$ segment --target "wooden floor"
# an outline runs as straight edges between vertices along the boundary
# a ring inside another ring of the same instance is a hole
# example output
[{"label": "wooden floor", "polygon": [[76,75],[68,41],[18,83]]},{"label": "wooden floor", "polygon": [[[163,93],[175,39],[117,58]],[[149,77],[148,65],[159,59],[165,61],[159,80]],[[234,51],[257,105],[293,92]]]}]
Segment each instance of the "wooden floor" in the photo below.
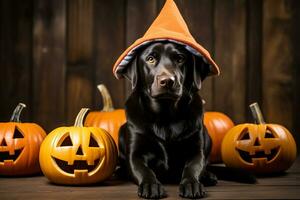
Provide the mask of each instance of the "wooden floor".
[{"label": "wooden floor", "polygon": [[[120,199],[124,200],[129,199],[138,199],[136,192],[136,186],[131,183],[118,181],[110,181],[104,184],[94,186],[82,187],[58,186],[50,184],[44,176],[37,176],[36,177],[8,178],[0,177],[0,200],[11,199],[60,199],[64,200],[71,199],[96,199],[100,200],[105,199],[111,200],[116,199]],[[300,199],[300,159],[298,159],[292,167],[286,174],[274,177],[262,177],[258,178],[258,183],[253,185],[236,183],[224,181],[219,181],[217,186],[206,188],[207,194],[207,199]],[[178,196],[178,188],[174,184],[165,186],[168,193],[168,199],[180,199]]]}]

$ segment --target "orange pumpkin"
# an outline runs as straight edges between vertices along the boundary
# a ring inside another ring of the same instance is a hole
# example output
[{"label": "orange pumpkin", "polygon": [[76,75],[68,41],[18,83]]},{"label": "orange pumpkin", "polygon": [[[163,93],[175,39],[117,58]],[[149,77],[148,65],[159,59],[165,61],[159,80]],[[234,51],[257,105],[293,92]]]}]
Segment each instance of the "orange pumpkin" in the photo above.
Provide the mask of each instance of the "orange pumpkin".
[{"label": "orange pumpkin", "polygon": [[116,145],[113,139],[108,132],[100,128],[92,127],[83,127],[83,120],[89,109],[85,108],[79,112],[73,127],[60,127],[52,131],[45,139],[41,146],[39,159],[42,171],[47,178],[54,183],[61,184],[79,185],[84,184],[90,184],[102,181],[110,177],[114,171],[116,166],[118,154]]},{"label": "orange pumpkin", "polygon": [[236,126],[229,131],[224,138],[222,145],[222,157],[225,164],[230,167],[241,168],[257,173],[265,173],[280,172],[288,169],[296,159],[296,145],[292,134],[283,126],[276,124],[266,124],[263,119],[261,112],[257,103],[255,103],[250,105],[253,116],[257,124],[241,124]]},{"label": "orange pumpkin", "polygon": [[218,112],[205,112],[204,117],[204,125],[205,125],[212,140],[212,149],[210,155],[210,161],[211,163],[215,163],[222,162],[221,151],[221,146],[223,139],[227,132],[228,131],[234,126],[234,124],[230,118],[226,115],[222,113]]},{"label": "orange pumpkin", "polygon": [[3,175],[13,176],[22,175],[28,175],[35,174],[40,172],[39,162],[38,158],[39,154],[40,145],[46,135],[45,131],[38,125],[34,123],[21,123],[20,116],[22,109],[26,107],[26,105],[20,102],[15,109],[11,118],[10,122],[0,123],[0,174]]},{"label": "orange pumpkin", "polygon": [[89,126],[102,128],[109,132],[112,136],[114,140],[118,147],[119,130],[120,128],[126,121],[125,111],[122,109],[114,109],[111,97],[106,87],[102,84],[101,84],[97,86],[97,87],[100,92],[102,96],[103,102],[103,110],[99,111],[90,112],[87,117],[84,124],[85,126]]}]

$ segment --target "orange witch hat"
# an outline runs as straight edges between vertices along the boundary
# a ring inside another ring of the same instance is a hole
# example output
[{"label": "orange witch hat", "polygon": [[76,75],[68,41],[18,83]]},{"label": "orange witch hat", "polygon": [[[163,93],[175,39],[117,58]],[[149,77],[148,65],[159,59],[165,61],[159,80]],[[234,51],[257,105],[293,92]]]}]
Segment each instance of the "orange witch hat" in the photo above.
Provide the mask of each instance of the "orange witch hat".
[{"label": "orange witch hat", "polygon": [[135,41],[131,46],[126,49],[118,59],[114,65],[113,70],[114,75],[118,78],[122,78],[127,66],[135,55],[138,49],[151,43],[155,41],[168,41],[184,45],[186,49],[192,53],[197,56],[201,56],[205,62],[211,66],[212,75],[219,75],[220,71],[218,67],[211,57],[208,51],[198,43],[196,41],[191,34],[189,30],[174,1],[172,0],[166,0],[166,2],[160,13],[154,21],[143,37]]}]

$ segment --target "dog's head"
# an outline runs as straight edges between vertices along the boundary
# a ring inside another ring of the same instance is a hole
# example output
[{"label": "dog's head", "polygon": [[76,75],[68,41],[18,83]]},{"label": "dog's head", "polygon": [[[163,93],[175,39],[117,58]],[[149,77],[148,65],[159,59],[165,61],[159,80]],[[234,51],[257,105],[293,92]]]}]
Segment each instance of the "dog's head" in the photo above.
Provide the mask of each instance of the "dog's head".
[{"label": "dog's head", "polygon": [[142,89],[150,97],[158,100],[161,99],[172,99],[177,100],[183,95],[184,91],[188,91],[190,94],[200,90],[202,81],[211,73],[210,66],[204,62],[202,58],[194,55],[188,51],[181,45],[169,42],[155,42],[145,48],[132,60],[125,73],[125,77],[131,81],[133,89]]}]

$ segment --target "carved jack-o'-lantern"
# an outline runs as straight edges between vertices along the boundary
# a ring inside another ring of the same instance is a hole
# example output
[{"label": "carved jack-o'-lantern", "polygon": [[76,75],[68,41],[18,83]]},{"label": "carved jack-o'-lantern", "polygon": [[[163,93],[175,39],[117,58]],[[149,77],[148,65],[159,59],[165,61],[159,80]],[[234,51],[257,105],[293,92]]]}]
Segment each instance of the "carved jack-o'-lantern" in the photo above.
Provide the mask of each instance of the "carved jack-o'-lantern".
[{"label": "carved jack-o'-lantern", "polygon": [[40,144],[42,143],[43,139],[46,135],[45,131],[38,125],[34,123],[21,123],[20,119],[20,115],[22,110],[26,105],[20,102],[15,109],[11,118],[10,122],[0,123],[0,174],[3,175],[15,176],[20,175],[27,175],[34,174],[40,172],[40,169],[38,160]]},{"label": "carved jack-o'-lantern", "polygon": [[40,154],[40,163],[42,170],[46,177],[50,179],[53,182],[59,184],[71,184],[75,185],[82,184],[89,184],[105,180],[107,178],[112,174],[115,168],[118,154],[117,149],[112,137],[103,129],[92,127],[83,127],[83,120],[88,110],[89,109],[82,109],[76,119],[74,127],[61,127],[54,130],[47,136],[41,147]]},{"label": "carved jack-o'-lantern", "polygon": [[282,126],[277,124],[266,124],[264,121],[257,103],[255,103],[250,105],[251,110],[257,124],[241,124],[236,126],[229,131],[224,138],[222,145],[222,159],[227,166],[241,168],[257,173],[263,173],[280,172],[290,168],[296,157],[296,144],[290,132]]}]

